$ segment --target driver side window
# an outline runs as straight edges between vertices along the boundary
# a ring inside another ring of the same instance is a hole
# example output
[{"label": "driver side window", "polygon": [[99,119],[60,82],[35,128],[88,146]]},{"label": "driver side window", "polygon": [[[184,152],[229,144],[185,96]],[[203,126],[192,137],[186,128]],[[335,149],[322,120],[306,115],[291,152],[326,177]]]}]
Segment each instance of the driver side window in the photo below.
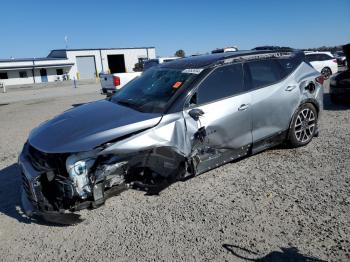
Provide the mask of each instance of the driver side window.
[{"label": "driver side window", "polygon": [[222,66],[213,70],[200,85],[195,94],[191,98],[189,102],[189,106],[206,104],[238,94],[244,92],[244,87],[243,74],[242,63]]}]

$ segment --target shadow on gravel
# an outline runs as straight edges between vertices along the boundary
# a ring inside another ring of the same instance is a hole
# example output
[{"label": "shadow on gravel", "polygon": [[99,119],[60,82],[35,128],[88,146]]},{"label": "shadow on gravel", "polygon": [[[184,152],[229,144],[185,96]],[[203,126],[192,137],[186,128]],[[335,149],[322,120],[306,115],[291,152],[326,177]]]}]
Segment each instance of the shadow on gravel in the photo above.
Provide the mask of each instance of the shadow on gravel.
[{"label": "shadow on gravel", "polygon": [[233,255],[238,258],[248,261],[263,262],[325,262],[327,261],[313,257],[307,256],[300,254],[298,249],[295,247],[290,247],[286,248],[280,247],[281,251],[274,251],[264,256],[260,257],[258,253],[252,251],[245,248],[242,248],[238,246],[226,244],[221,245]]},{"label": "shadow on gravel", "polygon": [[333,111],[338,111],[349,110],[350,108],[350,97],[349,99],[345,99],[339,103],[336,104],[332,102],[330,98],[330,94],[326,93],[324,95],[324,110]]},{"label": "shadow on gravel", "polygon": [[31,223],[31,220],[23,216],[19,212],[20,201],[21,185],[20,170],[18,164],[13,164],[1,170],[0,171],[0,212],[8,216],[13,218],[22,223]]}]

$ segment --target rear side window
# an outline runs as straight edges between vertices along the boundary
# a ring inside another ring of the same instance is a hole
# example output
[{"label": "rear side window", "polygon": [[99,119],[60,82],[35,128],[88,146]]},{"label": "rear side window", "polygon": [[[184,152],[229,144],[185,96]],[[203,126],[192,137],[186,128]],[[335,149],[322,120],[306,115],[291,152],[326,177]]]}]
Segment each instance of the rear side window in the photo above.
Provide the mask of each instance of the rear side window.
[{"label": "rear side window", "polygon": [[210,102],[227,97],[240,93],[244,91],[244,87],[243,74],[242,64],[234,64],[231,65],[220,67],[214,70],[200,85],[197,93],[196,102],[198,104],[202,104]]},{"label": "rear side window", "polygon": [[320,54],[320,58],[322,58],[319,60],[324,61],[330,60],[335,59],[329,55],[325,54]]},{"label": "rear side window", "polygon": [[310,55],[306,55],[306,59],[310,62],[316,61],[320,61],[320,59],[319,54],[308,54]]},{"label": "rear side window", "polygon": [[280,65],[283,71],[283,75],[286,76],[290,74],[300,65],[303,60],[302,58],[298,56],[294,56],[294,57],[285,58],[281,58],[276,60]]},{"label": "rear side window", "polygon": [[261,61],[256,61],[248,62],[246,65],[247,73],[250,74],[251,78],[251,84],[250,89],[254,89],[262,87],[273,84],[279,81],[284,77],[281,66],[274,60],[259,60]]}]

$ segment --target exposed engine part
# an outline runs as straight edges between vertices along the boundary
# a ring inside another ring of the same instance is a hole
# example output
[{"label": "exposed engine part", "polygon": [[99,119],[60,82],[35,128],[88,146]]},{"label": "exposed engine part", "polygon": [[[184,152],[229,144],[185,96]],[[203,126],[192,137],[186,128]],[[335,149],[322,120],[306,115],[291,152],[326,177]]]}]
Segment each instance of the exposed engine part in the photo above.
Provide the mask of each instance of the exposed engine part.
[{"label": "exposed engine part", "polygon": [[77,193],[82,199],[86,199],[92,192],[88,175],[89,170],[94,164],[96,159],[95,157],[96,155],[94,151],[90,152],[86,152],[78,154],[73,154],[68,157],[66,161],[66,167],[70,178],[73,182],[75,189]]},{"label": "exposed engine part", "polygon": [[94,174],[95,184],[105,180],[106,181],[105,186],[106,187],[113,187],[111,186],[122,184],[125,180],[125,175],[127,168],[128,161],[123,161],[111,164],[108,163],[100,165],[96,168],[96,170]]}]

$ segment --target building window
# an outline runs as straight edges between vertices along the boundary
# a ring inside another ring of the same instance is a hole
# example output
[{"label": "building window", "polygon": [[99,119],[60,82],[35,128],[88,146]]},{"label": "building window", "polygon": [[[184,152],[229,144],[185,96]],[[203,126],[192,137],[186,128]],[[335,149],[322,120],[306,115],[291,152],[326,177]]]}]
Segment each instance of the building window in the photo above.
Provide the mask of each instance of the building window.
[{"label": "building window", "polygon": [[0,79],[8,79],[8,75],[7,72],[0,72]]},{"label": "building window", "polygon": [[63,69],[56,69],[56,74],[59,75],[63,75]]},{"label": "building window", "polygon": [[20,71],[19,74],[20,78],[27,78],[28,76],[27,77],[27,72],[25,71]]}]

